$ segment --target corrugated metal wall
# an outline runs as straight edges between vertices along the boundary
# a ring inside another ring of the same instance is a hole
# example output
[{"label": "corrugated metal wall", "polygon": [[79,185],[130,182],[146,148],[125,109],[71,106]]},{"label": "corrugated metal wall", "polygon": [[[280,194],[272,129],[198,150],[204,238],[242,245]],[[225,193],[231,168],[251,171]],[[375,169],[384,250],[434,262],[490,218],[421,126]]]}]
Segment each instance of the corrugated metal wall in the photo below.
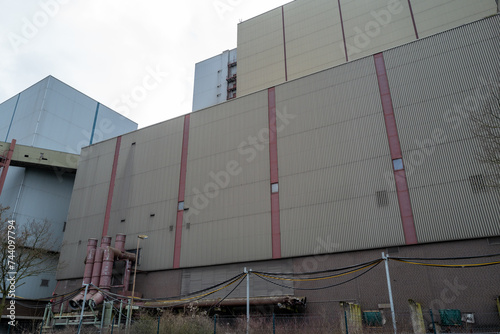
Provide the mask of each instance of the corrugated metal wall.
[{"label": "corrugated metal wall", "polygon": [[[346,62],[345,52],[349,61],[357,59],[407,43],[428,36],[495,14],[498,8],[495,0],[415,0],[411,1],[414,17],[412,18],[408,0],[340,0],[340,11],[336,0],[297,0],[283,6],[283,15],[280,7],[239,24],[238,29],[238,96],[265,89],[277,84],[322,70]],[[345,32],[345,44],[342,34],[342,24]],[[283,33],[286,37],[283,45]]]},{"label": "corrugated metal wall", "polygon": [[345,62],[345,56],[343,44],[342,28],[340,20],[339,10],[337,1],[301,0],[303,1],[294,1],[284,6],[284,17],[286,37],[287,68],[288,80],[295,79],[311,73],[326,69]]},{"label": "corrugated metal wall", "polygon": [[[370,57],[276,87],[277,113],[291,115],[288,124],[282,123],[278,136],[278,155],[279,159],[282,253],[284,257],[400,244],[404,244],[400,214],[394,186],[383,179],[384,171],[391,168],[391,163],[378,86],[373,61]],[[388,200],[387,206],[378,207],[376,195],[377,191],[387,191]]]},{"label": "corrugated metal wall", "polygon": [[284,47],[283,38],[283,32],[282,9],[279,7],[250,20],[242,22],[238,26],[238,96],[245,95],[281,83],[285,81]]},{"label": "corrugated metal wall", "polygon": [[468,0],[413,0],[412,6],[416,24],[420,38],[426,37],[446,30],[451,29],[470,22],[495,14],[497,7],[495,1],[489,0],[476,0],[472,1]]},{"label": "corrugated metal wall", "polygon": [[83,270],[82,262],[86,255],[87,241],[90,238],[96,238],[100,240],[104,218],[107,198],[115,148],[116,139],[112,139],[95,145],[90,146],[82,150],[81,158],[76,177],[70,204],[66,229],[61,249],[60,262],[60,269],[57,274],[57,279],[66,278],[81,277]]},{"label": "corrugated metal wall", "polygon": [[185,207],[190,209],[184,212],[184,223],[182,235],[181,266],[186,267],[251,260],[266,259],[271,256],[271,239],[269,181],[269,153],[265,131],[268,127],[267,112],[267,92],[260,92],[233,101],[227,102],[191,115],[191,120],[187,167]]},{"label": "corrugated metal wall", "polygon": [[122,136],[108,234],[114,237],[118,233],[123,233],[127,235],[126,249],[136,249],[137,234],[145,234],[150,237],[140,244],[146,255],[141,260],[141,266],[153,270],[171,268],[172,264],[175,232],[170,230],[170,226],[175,226],[175,219],[177,207],[183,128],[183,116],[169,121],[160,123],[149,127],[144,131],[138,131]]},{"label": "corrugated metal wall", "polygon": [[368,0],[340,0],[343,18],[348,57],[349,60],[353,60],[385,50],[395,46],[410,42],[416,39],[409,8],[408,1]]},{"label": "corrugated metal wall", "polygon": [[490,166],[479,163],[477,157],[479,145],[473,138],[469,113],[474,113],[484,107],[487,99],[491,97],[491,89],[498,88],[500,61],[500,17],[496,16],[421,41],[384,52],[387,69],[408,183],[419,243],[496,235],[500,233],[498,219],[500,212],[497,195],[486,187],[476,192],[470,180],[477,174],[486,178],[493,173]]}]

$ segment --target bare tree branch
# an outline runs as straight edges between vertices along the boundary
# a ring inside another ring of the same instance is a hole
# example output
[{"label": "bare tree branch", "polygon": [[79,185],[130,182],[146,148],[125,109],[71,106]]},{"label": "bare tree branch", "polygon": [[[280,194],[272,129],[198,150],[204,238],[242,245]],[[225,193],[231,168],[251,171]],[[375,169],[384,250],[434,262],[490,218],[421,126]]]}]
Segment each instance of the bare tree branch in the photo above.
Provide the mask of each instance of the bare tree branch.
[{"label": "bare tree branch", "polygon": [[[39,275],[43,273],[56,272],[58,253],[51,250],[53,245],[52,236],[50,230],[51,224],[47,220],[39,221],[34,220],[23,224],[17,224],[14,229],[13,224],[9,222],[7,218],[2,218],[2,215],[9,209],[0,206],[0,269],[3,279],[0,285],[0,293],[2,293],[2,298],[0,304],[0,309],[4,309],[9,292],[10,283],[7,279],[13,275],[9,274],[15,271],[16,289],[25,284],[25,278]],[[11,248],[14,244],[15,249]]]}]

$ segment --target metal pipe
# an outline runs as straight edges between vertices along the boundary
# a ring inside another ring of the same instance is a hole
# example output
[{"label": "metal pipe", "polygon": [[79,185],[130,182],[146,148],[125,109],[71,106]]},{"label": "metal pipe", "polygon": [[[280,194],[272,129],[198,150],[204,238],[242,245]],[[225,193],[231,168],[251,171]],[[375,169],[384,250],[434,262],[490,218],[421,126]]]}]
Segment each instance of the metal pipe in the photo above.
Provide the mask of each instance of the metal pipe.
[{"label": "metal pipe", "polygon": [[382,252],[382,257],[385,261],[385,266],[387,282],[389,295],[391,310],[394,334],[397,334],[397,327],[396,322],[394,305],[392,291],[391,282],[390,278],[388,262],[389,256],[385,256],[385,252]]},{"label": "metal pipe", "polygon": [[126,295],[126,291],[127,293],[129,290],[129,288],[130,276],[132,268],[132,261],[128,260],[124,260],[126,261],[125,270],[123,277],[123,288],[122,295]]},{"label": "metal pipe", "polygon": [[101,248],[97,248],[96,251],[96,255],[94,260],[94,264],[92,274],[91,284],[92,286],[90,291],[89,292],[89,299],[94,295],[97,293],[97,287],[99,287],[100,283],[102,265],[103,255],[103,249]]},{"label": "metal pipe", "polygon": [[[87,246],[87,256],[85,262],[84,274],[83,278],[82,287],[88,285],[91,281],[96,251],[97,244],[98,240],[93,238],[89,238]],[[73,309],[76,309],[81,306],[79,305],[80,301],[84,300],[84,292],[82,291],[76,296],[71,300],[69,302],[70,307]]]},{"label": "metal pipe", "polygon": [[124,234],[117,234],[115,238],[115,244],[114,248],[118,249],[120,252],[124,252],[125,251],[125,247],[126,235]]},{"label": "metal pipe", "polygon": [[[80,334],[81,330],[82,323],[83,321],[84,307],[82,307],[81,310],[80,321],[78,329],[78,334]],[[86,298],[87,293],[89,285],[89,284],[87,284],[85,288],[84,301]]]},{"label": "metal pipe", "polygon": [[244,269],[244,273],[246,273],[246,280],[247,284],[246,289],[246,321],[246,333],[248,334],[249,332],[250,312],[250,296],[249,298],[250,290],[249,271],[248,272],[246,266]]},{"label": "metal pipe", "polygon": [[[109,291],[111,286],[111,282],[113,265],[115,258],[133,261],[136,261],[136,255],[132,253],[124,252],[118,250],[118,249],[108,246],[103,250],[103,256],[99,286],[100,290]],[[89,303],[93,308],[101,303],[104,299],[104,295],[102,291],[98,291],[89,301]]]}]

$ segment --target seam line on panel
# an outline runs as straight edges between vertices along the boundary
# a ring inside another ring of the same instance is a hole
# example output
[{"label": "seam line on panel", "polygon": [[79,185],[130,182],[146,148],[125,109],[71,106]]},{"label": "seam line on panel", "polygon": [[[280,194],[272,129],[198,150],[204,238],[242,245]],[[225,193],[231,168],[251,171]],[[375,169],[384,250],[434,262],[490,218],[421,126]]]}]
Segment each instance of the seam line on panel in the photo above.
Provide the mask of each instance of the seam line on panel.
[{"label": "seam line on panel", "polygon": [[285,27],[284,14],[284,6],[281,6],[282,12],[282,23],[283,35],[284,53],[284,58],[285,76],[285,81],[288,81],[287,72],[287,62],[286,43]]},{"label": "seam line on panel", "polygon": [[98,101],[97,104],[94,119],[92,129],[91,135],[89,143],[89,145],[92,145],[93,143],[93,139],[95,132],[96,125],[98,117],[99,110],[100,104]]},{"label": "seam line on panel", "polygon": [[279,192],[272,193],[272,184],[279,182],[278,167],[277,144],[276,110],[276,106],[275,87],[273,87],[268,89],[268,107],[269,129],[269,146],[270,168],[270,183],[269,190],[271,194],[271,230],[272,252],[272,256],[274,259],[281,258],[281,244],[280,221]]},{"label": "seam line on panel", "polygon": [[184,201],[185,197],[185,187],[187,168],[187,157],[189,141],[190,115],[185,115],[184,119],[183,136],[182,144],[181,161],[180,169],[179,186],[178,196],[176,221],[175,232],[174,249],[173,268],[179,268],[180,266],[181,245],[182,239],[183,210],[179,210],[179,203]]},{"label": "seam line on panel", "polygon": [[419,38],[418,32],[414,15],[411,3],[411,0],[408,0],[409,9],[412,20],[413,25],[416,39],[420,39]]},{"label": "seam line on panel", "polygon": [[105,214],[102,235],[102,237],[106,236],[108,232],[109,222],[113,196],[117,169],[119,154],[121,143],[121,136],[117,136],[116,143],[113,163],[108,194]]},{"label": "seam line on panel", "polygon": [[344,26],[342,13],[340,0],[338,0],[338,5],[339,9],[340,19],[341,26],[343,39],[344,47],[346,62],[348,62],[348,57],[346,40]]},{"label": "seam line on panel", "polygon": [[17,97],[14,109],[10,122],[6,136],[5,141],[6,142],[8,142],[8,137],[10,133],[10,132],[13,122],[17,109],[20,96],[21,93],[19,93]]},{"label": "seam line on panel", "polygon": [[[401,149],[397,130],[388,79],[383,53],[378,53],[373,56],[380,96],[384,117],[391,158],[391,162],[395,159],[402,159]],[[395,170],[393,165],[393,170],[403,230],[406,245],[407,244],[414,244],[418,243],[409,193],[406,176],[404,168],[400,170]]]}]

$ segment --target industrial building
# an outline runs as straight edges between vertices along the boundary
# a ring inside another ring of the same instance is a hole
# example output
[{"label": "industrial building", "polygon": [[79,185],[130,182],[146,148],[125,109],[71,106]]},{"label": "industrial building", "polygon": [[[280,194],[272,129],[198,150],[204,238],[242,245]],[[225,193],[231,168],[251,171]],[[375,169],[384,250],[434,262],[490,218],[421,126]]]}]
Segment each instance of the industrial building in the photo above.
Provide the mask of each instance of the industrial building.
[{"label": "industrial building", "polygon": [[[60,250],[66,225],[66,220],[81,148],[137,129],[137,124],[55,78],[50,75],[0,104],[0,205],[10,208],[3,217],[16,221],[18,229],[25,224],[34,220],[40,222],[46,220],[50,223],[51,246],[50,250],[56,253]],[[21,298],[32,300],[51,296],[56,287],[55,271],[29,277],[20,282],[16,294]],[[18,319],[23,319],[21,312]]]},{"label": "industrial building", "polygon": [[193,93],[193,102],[192,111],[197,111],[219,103],[221,103],[236,97],[237,85],[237,49],[224,51],[223,53],[198,63],[195,66],[195,73]]},{"label": "industrial building", "polygon": [[[135,287],[137,305],[169,306],[168,297],[182,296],[216,285],[242,273],[246,267],[257,273],[251,275],[251,297],[274,310],[280,307],[273,297],[298,298],[303,302],[301,311],[311,316],[323,314],[338,320],[339,303],[357,305],[362,311],[380,312],[390,327],[390,313],[396,313],[399,325],[408,322],[408,299],[418,303],[426,310],[460,310],[474,319],[473,326],[498,328],[499,190],[487,186],[489,179],[498,177],[498,168],[476,159],[480,144],[475,136],[468,116],[489,106],[500,86],[500,15],[495,1],[295,1],[238,25],[238,97],[195,112],[83,148],[77,172],[57,275],[59,295],[81,288],[85,269],[85,283],[94,282],[97,266],[104,291],[130,297]],[[347,267],[363,273],[350,280],[346,272],[344,281],[292,280],[283,277]],[[101,273],[100,262],[89,269],[81,263],[84,258],[97,261],[107,249],[106,274]],[[131,263],[137,260],[112,254],[138,254],[137,284],[131,289]],[[244,287],[235,288],[230,298],[246,296]],[[126,265],[111,271],[112,262],[124,260]],[[221,290],[209,298],[223,298],[227,292]],[[381,259],[381,253],[401,261]],[[116,236],[116,246],[112,250],[110,238]],[[149,239],[141,241],[139,253],[137,236]],[[445,325],[444,313],[436,315]],[[389,267],[378,266],[383,260]]]}]

